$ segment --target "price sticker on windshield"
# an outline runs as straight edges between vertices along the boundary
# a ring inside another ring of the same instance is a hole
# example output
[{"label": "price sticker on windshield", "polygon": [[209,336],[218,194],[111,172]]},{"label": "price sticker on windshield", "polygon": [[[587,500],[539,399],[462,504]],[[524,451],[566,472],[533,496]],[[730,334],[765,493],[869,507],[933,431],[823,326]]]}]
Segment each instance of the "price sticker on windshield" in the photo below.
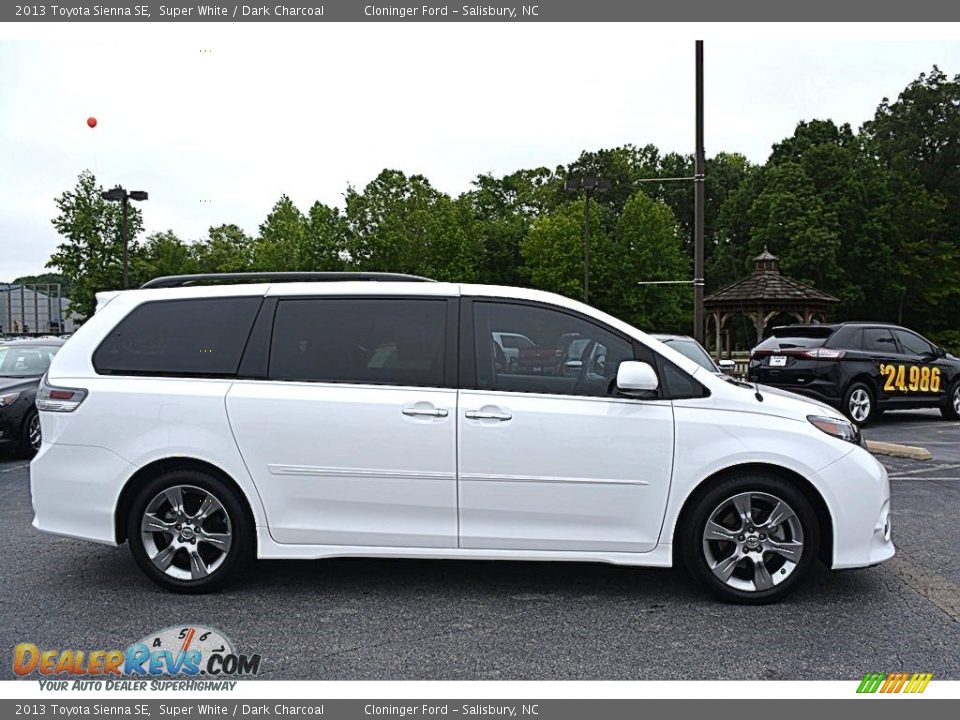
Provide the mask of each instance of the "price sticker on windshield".
[{"label": "price sticker on windshield", "polygon": [[939,368],[926,366],[895,364],[879,364],[879,373],[885,378],[884,387],[885,392],[922,392],[939,393],[941,388],[941,372]]}]

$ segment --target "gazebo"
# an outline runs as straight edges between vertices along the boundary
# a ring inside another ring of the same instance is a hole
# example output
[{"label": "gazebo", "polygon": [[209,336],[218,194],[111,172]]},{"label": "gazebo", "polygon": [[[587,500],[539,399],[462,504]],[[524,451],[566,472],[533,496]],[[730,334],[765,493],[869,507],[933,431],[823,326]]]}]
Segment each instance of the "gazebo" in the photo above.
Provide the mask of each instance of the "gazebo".
[{"label": "gazebo", "polygon": [[722,338],[726,335],[727,354],[730,355],[730,332],[724,332],[729,319],[739,314],[747,316],[753,323],[759,344],[769,321],[781,313],[792,315],[800,323],[823,322],[829,309],[839,302],[838,298],[782,275],[779,268],[779,258],[775,256],[765,247],[763,252],[754,259],[754,270],[750,275],[720,289],[704,298],[704,309],[713,320],[717,357],[722,353]]}]

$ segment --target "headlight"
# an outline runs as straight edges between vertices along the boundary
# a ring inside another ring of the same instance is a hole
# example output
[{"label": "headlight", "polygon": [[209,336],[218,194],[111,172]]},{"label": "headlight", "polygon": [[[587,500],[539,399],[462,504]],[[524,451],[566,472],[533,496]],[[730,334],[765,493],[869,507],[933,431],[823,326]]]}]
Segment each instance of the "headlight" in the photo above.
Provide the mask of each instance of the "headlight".
[{"label": "headlight", "polygon": [[3,408],[13,404],[17,400],[20,395],[20,392],[14,392],[0,395],[0,408]]},{"label": "headlight", "polygon": [[859,445],[864,445],[863,440],[859,428],[854,424],[846,420],[831,417],[810,415],[807,418],[812,424],[825,433],[843,440]]}]

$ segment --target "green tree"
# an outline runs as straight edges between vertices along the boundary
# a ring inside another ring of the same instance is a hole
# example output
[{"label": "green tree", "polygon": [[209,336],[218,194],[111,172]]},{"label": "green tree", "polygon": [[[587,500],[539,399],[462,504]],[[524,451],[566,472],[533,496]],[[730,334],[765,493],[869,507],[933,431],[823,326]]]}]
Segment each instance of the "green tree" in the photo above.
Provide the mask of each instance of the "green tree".
[{"label": "green tree", "polygon": [[336,271],[344,269],[347,260],[346,249],[346,221],[338,208],[332,208],[316,201],[311,207],[306,219],[301,265],[310,270],[319,271]]},{"label": "green tree", "polygon": [[474,180],[472,189],[461,195],[456,201],[475,235],[481,248],[478,260],[478,279],[485,283],[514,285],[526,282],[522,268],[521,244],[526,236],[534,219],[543,215],[557,204],[557,187],[562,186],[562,179],[546,167],[530,170],[521,170],[499,178],[488,175],[480,175]]},{"label": "green tree", "polygon": [[426,178],[420,175],[408,176],[397,170],[384,170],[360,192],[350,187],[346,195],[346,220],[347,228],[346,255],[352,268],[364,271],[391,271],[425,275],[440,280],[472,281],[478,276],[479,239],[469,224],[469,214],[459,207],[446,195],[434,189]]},{"label": "green tree", "polygon": [[194,245],[193,249],[198,271],[205,273],[229,273],[251,271],[253,263],[254,240],[235,224],[223,224],[209,228],[207,237]]},{"label": "green tree", "polygon": [[139,282],[162,276],[197,273],[198,269],[193,247],[179,238],[172,230],[150,234],[141,246],[132,262]]},{"label": "green tree", "polygon": [[[121,288],[123,242],[121,232],[121,208],[119,204],[103,200],[101,196],[102,189],[90,171],[83,171],[74,189],[64,192],[55,202],[59,213],[51,222],[64,239],[47,263],[47,267],[52,268],[67,278],[71,284],[71,306],[74,311],[86,317],[92,315],[96,305],[95,294],[100,291]],[[136,255],[138,247],[136,239],[143,227],[141,211],[131,203],[128,216],[128,231],[131,258]]]},{"label": "green tree", "polygon": [[801,281],[822,288],[834,286],[842,272],[837,262],[837,255],[840,244],[836,215],[826,209],[813,184],[798,164],[786,162],[766,169],[763,189],[751,206],[748,215],[751,242],[750,253],[755,256],[767,246],[771,252],[780,256],[783,271]]},{"label": "green tree", "polygon": [[253,252],[252,269],[262,271],[296,271],[309,269],[309,257],[306,251],[307,225],[305,217],[285,193],[277,202],[259,229],[259,235],[254,245]]},{"label": "green tree", "polygon": [[862,126],[861,135],[867,149],[889,172],[889,186],[893,199],[890,210],[893,227],[893,267],[899,294],[896,313],[897,319],[916,327],[939,331],[960,327],[960,74],[951,78],[934,65],[930,73],[923,73],[903,90],[895,101],[884,98],[872,119]]},{"label": "green tree", "polygon": [[[578,300],[583,298],[584,262],[584,201],[567,201],[550,213],[534,220],[526,237],[521,244],[521,252],[525,265],[525,272],[531,284],[536,288],[560,294]],[[605,214],[610,211],[593,203],[591,207],[591,281],[591,289],[595,289],[596,267],[601,249],[610,246],[606,239]],[[596,300],[592,294],[591,303]]]},{"label": "green tree", "polygon": [[686,331],[692,321],[692,288],[687,285],[639,285],[642,281],[683,281],[691,278],[691,264],[683,246],[680,227],[671,209],[663,202],[638,191],[627,202],[617,221],[614,234],[601,238],[597,248],[597,262],[596,305],[638,327],[653,331]]}]

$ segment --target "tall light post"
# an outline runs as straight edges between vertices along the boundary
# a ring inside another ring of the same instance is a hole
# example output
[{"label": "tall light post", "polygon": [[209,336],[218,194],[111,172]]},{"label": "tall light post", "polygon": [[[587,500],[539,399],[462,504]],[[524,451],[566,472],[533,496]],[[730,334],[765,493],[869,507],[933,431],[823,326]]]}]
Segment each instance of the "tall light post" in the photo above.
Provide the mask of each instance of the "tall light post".
[{"label": "tall light post", "polygon": [[589,303],[589,256],[590,234],[590,204],[592,196],[596,193],[606,192],[611,186],[610,181],[594,177],[582,177],[578,179],[570,179],[565,182],[564,189],[569,192],[578,192],[583,191],[585,198],[584,223],[584,289],[583,298],[585,303]]},{"label": "tall light post", "polygon": [[127,192],[122,186],[118,185],[112,189],[100,192],[103,200],[120,202],[122,206],[122,220],[121,231],[123,243],[123,289],[127,289],[129,285],[129,249],[128,226],[128,209],[130,200],[139,201],[144,201],[148,199],[148,192],[140,190]]},{"label": "tall light post", "polygon": [[704,124],[703,44],[703,43],[702,39],[695,42],[695,52],[696,138],[694,178],[695,198],[694,261],[694,338],[702,344],[704,339],[704,309],[703,305],[704,289],[704,224],[705,178]]}]

